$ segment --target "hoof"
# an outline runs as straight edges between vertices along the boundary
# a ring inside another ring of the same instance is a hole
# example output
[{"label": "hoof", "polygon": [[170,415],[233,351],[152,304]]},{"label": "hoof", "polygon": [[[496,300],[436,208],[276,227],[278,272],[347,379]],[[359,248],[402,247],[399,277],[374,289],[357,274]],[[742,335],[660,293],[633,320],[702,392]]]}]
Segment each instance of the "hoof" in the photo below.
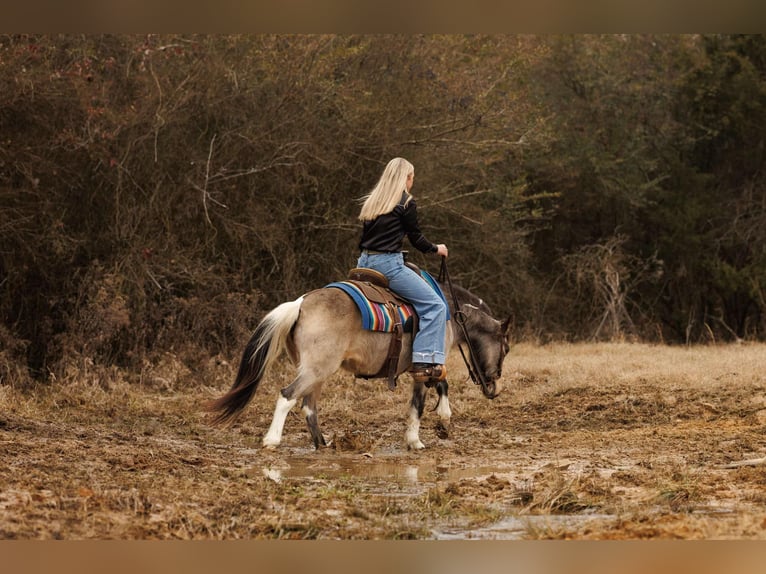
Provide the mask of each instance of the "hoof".
[{"label": "hoof", "polygon": [[279,445],[281,441],[272,439],[267,436],[262,440],[262,444],[263,448],[270,450],[275,450]]},{"label": "hoof", "polygon": [[447,426],[440,422],[436,426],[435,430],[438,438],[443,439],[447,439],[449,436],[449,431]]},{"label": "hoof", "polygon": [[411,443],[408,444],[408,449],[411,450],[421,450],[426,448],[424,444],[419,440],[417,442]]}]

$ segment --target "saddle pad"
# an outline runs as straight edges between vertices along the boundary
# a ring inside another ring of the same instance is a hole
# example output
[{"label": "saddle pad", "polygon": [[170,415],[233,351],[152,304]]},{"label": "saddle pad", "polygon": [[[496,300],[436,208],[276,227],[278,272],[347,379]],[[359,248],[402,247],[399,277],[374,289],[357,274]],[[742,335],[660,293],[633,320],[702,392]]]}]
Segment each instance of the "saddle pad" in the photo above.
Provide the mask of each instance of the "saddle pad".
[{"label": "saddle pad", "polygon": [[[325,288],[337,288],[342,290],[349,295],[359,308],[362,318],[362,327],[366,330],[385,332],[392,332],[395,323],[395,319],[391,311],[382,304],[372,302],[367,299],[359,288],[353,283],[349,281],[343,281],[327,284]],[[410,304],[398,305],[395,312],[398,312],[402,325],[405,325],[408,319],[414,315],[414,310]]]}]

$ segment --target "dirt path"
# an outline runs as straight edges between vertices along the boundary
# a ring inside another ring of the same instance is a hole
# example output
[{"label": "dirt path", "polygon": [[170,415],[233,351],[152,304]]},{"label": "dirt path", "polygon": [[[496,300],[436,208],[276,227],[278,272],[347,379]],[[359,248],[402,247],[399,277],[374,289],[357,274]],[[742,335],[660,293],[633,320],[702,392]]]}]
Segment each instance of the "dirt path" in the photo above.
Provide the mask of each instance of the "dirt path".
[{"label": "dirt path", "polygon": [[[410,387],[404,378],[393,394],[382,381],[356,381],[346,374],[327,385],[320,407],[320,423],[332,446],[315,453],[299,413],[288,418],[283,445],[274,452],[260,449],[260,440],[269,423],[276,392],[288,371],[270,377],[236,426],[226,429],[210,428],[200,405],[229,386],[233,368],[224,362],[207,387],[165,374],[164,386],[130,384],[119,377],[92,374],[28,394],[0,385],[0,538],[131,539],[203,538],[438,539],[494,538],[657,539],[766,538],[766,467],[761,460],[766,454],[766,380],[761,370],[766,346],[711,347],[688,349],[635,345],[517,346],[506,360],[503,395],[488,402],[472,384],[453,379],[450,390],[453,418],[448,439],[438,437],[435,413],[425,415],[421,435],[428,449],[409,453],[403,445],[404,415]],[[457,363],[449,372],[463,372]]]}]

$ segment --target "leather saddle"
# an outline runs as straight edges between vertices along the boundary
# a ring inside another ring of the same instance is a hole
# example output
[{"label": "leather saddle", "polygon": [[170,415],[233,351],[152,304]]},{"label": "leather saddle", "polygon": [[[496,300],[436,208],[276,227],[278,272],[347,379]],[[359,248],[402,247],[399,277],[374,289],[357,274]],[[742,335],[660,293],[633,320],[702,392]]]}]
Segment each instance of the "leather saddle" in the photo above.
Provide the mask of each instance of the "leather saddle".
[{"label": "leather saddle", "polygon": [[[384,289],[393,296],[396,300],[409,303],[389,289],[389,282],[385,275],[373,269],[367,268],[361,268],[357,267],[350,270],[348,276],[349,280],[358,281],[370,284]],[[420,268],[415,264],[405,260],[405,265],[414,271],[419,275],[422,275]]]}]

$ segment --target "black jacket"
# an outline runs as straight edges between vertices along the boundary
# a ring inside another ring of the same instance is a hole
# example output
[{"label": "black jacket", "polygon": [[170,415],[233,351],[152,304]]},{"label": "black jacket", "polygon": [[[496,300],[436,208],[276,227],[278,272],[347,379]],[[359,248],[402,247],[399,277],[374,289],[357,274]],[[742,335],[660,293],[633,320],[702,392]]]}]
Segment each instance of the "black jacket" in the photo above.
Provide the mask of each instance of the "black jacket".
[{"label": "black jacket", "polygon": [[[432,253],[437,251],[437,246],[426,239],[419,228],[416,202],[407,192],[403,192],[400,201],[391,212],[378,216],[375,220],[363,222],[362,236],[359,246],[361,250],[366,250],[386,252],[401,252],[405,234],[413,246],[424,253]],[[405,201],[410,198],[409,202]]]}]

